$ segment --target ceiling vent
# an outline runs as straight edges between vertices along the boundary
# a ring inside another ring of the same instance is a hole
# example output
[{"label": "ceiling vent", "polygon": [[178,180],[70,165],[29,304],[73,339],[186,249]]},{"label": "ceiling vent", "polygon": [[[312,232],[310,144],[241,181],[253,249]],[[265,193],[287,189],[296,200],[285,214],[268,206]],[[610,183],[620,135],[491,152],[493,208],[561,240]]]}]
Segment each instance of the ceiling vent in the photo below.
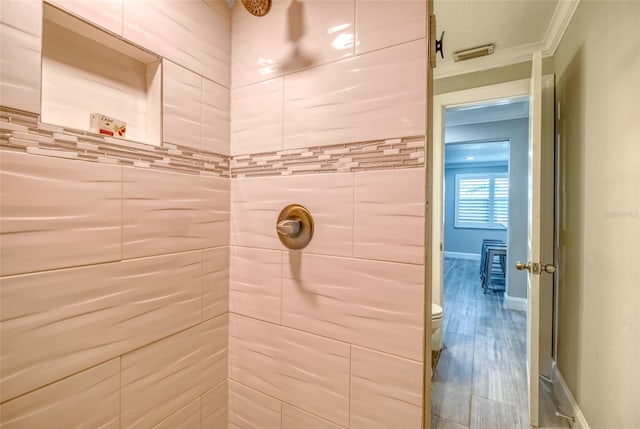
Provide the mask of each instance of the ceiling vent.
[{"label": "ceiling vent", "polygon": [[464,50],[457,51],[453,53],[453,58],[455,62],[462,61],[489,55],[494,53],[495,44],[488,44]]}]

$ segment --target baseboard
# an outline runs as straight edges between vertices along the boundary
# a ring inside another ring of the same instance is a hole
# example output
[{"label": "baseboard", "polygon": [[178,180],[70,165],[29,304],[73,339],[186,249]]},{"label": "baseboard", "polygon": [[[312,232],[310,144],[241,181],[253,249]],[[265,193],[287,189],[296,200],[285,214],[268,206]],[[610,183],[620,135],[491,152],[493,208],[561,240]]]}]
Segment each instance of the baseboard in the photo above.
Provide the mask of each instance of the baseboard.
[{"label": "baseboard", "polygon": [[552,383],[553,393],[554,397],[558,403],[558,408],[560,412],[574,418],[574,422],[570,421],[572,428],[577,429],[590,429],[590,428],[581,410],[566,383],[555,362],[553,364]]},{"label": "baseboard", "polygon": [[480,254],[469,253],[457,252],[445,251],[443,255],[447,258],[469,259],[472,260],[480,260]]},{"label": "baseboard", "polygon": [[526,312],[527,308],[528,302],[526,298],[512,297],[505,293],[504,298],[504,307],[509,310],[514,310]]}]

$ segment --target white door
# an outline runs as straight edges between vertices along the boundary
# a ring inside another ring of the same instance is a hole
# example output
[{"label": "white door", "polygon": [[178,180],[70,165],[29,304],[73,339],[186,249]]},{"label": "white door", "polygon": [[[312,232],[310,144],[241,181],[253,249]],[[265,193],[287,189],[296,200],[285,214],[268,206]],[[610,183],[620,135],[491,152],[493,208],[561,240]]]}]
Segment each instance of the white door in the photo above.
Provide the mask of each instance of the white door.
[{"label": "white door", "polygon": [[[543,166],[543,91],[541,52],[533,54],[530,100],[529,183],[528,256],[528,263],[517,262],[518,269],[527,269],[528,301],[527,340],[527,369],[530,425],[538,426],[540,357],[541,343],[541,307],[544,315],[547,304],[542,299],[546,294],[541,294],[541,284],[548,284],[548,279],[541,280],[541,276],[547,276],[555,270],[553,266],[553,255],[549,256],[545,248],[550,236],[553,241],[553,220],[550,227],[546,220],[549,213],[553,216],[553,205],[548,207],[549,184],[553,196],[553,174],[543,174],[543,171],[548,171],[548,151],[544,149],[544,170]],[[553,153],[553,134],[551,134],[551,153]],[[542,337],[546,344],[547,335],[543,333]],[[553,158],[551,158],[551,171],[553,171]]]}]

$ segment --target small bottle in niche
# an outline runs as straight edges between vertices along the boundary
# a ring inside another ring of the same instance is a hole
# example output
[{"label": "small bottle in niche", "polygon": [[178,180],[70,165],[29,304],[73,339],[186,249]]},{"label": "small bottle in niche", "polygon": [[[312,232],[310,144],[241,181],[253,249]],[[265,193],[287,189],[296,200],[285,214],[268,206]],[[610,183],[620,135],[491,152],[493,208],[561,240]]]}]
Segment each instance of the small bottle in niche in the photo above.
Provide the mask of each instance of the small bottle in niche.
[{"label": "small bottle in niche", "polygon": [[126,122],[98,113],[92,113],[90,116],[90,131],[97,133],[111,136],[124,138],[126,133]]}]

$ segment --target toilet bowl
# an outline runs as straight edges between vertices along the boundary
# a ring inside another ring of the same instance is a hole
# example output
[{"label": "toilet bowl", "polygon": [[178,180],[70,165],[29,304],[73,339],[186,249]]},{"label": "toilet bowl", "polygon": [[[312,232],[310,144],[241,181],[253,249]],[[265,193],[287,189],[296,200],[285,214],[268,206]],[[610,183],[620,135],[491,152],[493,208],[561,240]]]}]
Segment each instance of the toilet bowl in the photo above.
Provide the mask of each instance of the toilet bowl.
[{"label": "toilet bowl", "polygon": [[437,351],[441,350],[443,346],[442,333],[443,311],[442,307],[432,302],[432,321],[431,325],[432,331],[431,348],[433,351]]}]

